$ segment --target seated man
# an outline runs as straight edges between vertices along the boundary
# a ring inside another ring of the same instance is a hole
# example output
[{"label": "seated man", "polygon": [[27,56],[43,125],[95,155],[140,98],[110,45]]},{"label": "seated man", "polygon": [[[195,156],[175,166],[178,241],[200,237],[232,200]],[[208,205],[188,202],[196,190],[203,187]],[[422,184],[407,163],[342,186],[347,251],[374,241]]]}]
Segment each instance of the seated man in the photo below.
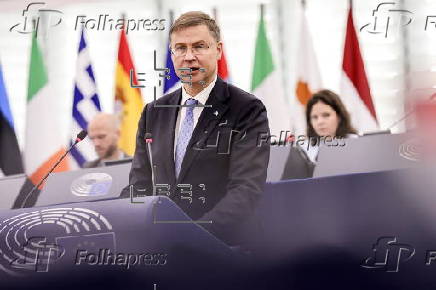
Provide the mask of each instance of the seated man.
[{"label": "seated man", "polygon": [[120,135],[119,122],[116,116],[108,113],[98,113],[88,125],[88,135],[94,146],[99,159],[87,162],[83,165],[83,168],[91,168],[104,166],[104,162],[109,161],[113,161],[128,158],[130,157],[118,148],[118,142]]},{"label": "seated man", "polygon": [[[227,243],[237,243],[238,225],[247,219],[254,209],[263,192],[269,157],[269,144],[265,143],[258,145],[258,135],[269,133],[267,114],[265,107],[259,99],[217,77],[217,62],[223,53],[219,27],[209,15],[201,12],[189,12],[180,16],[173,24],[170,31],[170,47],[174,66],[177,74],[184,82],[183,87],[162,97],[146,106],[139,122],[135,152],[130,173],[130,183],[135,188],[144,190],[149,196],[152,192],[152,173],[144,133],[150,133],[152,137],[152,156],[155,180],[157,184],[166,186],[164,190],[158,189],[156,194],[165,194],[194,220],[211,221],[200,224]],[[129,190],[124,189],[121,197],[129,197]]]}]

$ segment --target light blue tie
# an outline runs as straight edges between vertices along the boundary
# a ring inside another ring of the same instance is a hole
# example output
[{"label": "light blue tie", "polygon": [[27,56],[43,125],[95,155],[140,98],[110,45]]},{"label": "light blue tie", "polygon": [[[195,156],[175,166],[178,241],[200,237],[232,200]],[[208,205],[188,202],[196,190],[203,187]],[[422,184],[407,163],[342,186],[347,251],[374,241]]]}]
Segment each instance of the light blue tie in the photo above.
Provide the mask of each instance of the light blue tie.
[{"label": "light blue tie", "polygon": [[175,168],[176,178],[178,177],[180,172],[182,163],[186,150],[188,144],[191,138],[194,128],[194,122],[193,111],[198,101],[194,99],[190,98],[191,99],[186,100],[185,104],[192,107],[186,107],[186,114],[180,128],[179,135],[177,141],[175,157]]}]

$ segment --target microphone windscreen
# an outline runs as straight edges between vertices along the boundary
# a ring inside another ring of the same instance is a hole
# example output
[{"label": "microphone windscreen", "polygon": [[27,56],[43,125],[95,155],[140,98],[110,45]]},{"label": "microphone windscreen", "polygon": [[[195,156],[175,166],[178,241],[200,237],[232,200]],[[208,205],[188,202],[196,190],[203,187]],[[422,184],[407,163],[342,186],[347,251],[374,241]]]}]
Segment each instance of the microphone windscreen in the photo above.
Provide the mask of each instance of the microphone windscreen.
[{"label": "microphone windscreen", "polygon": [[88,134],[86,130],[82,130],[79,134],[78,132],[77,139],[77,140],[82,141],[85,137],[86,139],[87,134]]}]

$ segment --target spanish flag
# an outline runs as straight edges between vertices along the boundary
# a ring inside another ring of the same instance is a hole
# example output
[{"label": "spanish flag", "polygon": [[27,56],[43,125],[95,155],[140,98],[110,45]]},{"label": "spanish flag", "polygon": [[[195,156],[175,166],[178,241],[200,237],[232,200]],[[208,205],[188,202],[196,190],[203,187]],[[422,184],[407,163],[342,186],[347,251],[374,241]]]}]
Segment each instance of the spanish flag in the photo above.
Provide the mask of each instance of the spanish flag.
[{"label": "spanish flag", "polygon": [[132,156],[134,154],[135,146],[135,138],[137,130],[137,125],[144,105],[139,88],[132,88],[130,80],[130,71],[132,71],[132,84],[138,85],[135,71],[127,40],[124,30],[121,30],[118,54],[118,61],[116,67],[116,80],[115,103],[115,112],[119,114],[121,123],[120,129],[121,133],[119,143],[119,148],[127,154]]}]

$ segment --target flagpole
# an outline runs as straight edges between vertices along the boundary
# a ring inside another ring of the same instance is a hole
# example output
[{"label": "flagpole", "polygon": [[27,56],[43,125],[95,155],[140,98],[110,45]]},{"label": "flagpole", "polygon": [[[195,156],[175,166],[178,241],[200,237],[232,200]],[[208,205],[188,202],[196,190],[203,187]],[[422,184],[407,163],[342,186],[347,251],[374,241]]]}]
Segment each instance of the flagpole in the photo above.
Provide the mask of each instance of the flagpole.
[{"label": "flagpole", "polygon": [[[169,9],[169,26],[171,27],[173,25],[174,19],[174,11],[173,9]],[[168,36],[168,42],[167,44],[169,49],[170,45],[170,36]],[[163,59],[164,63],[165,64],[167,60],[167,56],[163,56],[166,58]],[[167,81],[167,79],[163,80],[166,81]],[[168,31],[170,30],[169,28]]]},{"label": "flagpole", "polygon": [[[410,56],[409,37],[408,28],[404,28],[402,29],[402,33],[403,55],[403,60],[404,74],[405,84],[403,92],[403,102],[402,107],[405,112],[406,109],[406,105],[405,107],[406,100],[410,102],[410,95],[411,85],[410,76],[411,78],[410,71]],[[405,131],[406,131],[410,124],[406,119],[403,120],[405,121],[401,124]],[[400,0],[400,9],[404,9],[405,4],[404,0]]]},{"label": "flagpole", "polygon": [[217,20],[217,9],[214,5],[212,12],[213,10],[213,16],[216,22]]},{"label": "flagpole", "polygon": [[126,15],[126,14],[124,11],[121,15],[121,17],[123,21],[123,28],[121,29],[125,30],[126,25],[125,27]]},{"label": "flagpole", "polygon": [[170,9],[169,11],[169,15],[170,25],[172,25],[174,20],[174,10]]}]

